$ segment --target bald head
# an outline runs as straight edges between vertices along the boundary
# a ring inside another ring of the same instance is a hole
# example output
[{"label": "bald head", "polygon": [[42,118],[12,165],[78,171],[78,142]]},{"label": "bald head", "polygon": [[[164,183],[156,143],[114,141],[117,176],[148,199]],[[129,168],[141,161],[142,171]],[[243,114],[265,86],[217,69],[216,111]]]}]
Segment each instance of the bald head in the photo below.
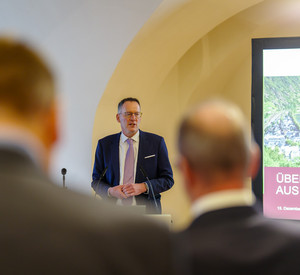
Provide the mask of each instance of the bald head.
[{"label": "bald head", "polygon": [[188,113],[181,124],[179,135],[179,149],[181,154],[188,162],[190,166],[194,171],[198,171],[207,175],[217,173],[215,172],[228,173],[234,170],[239,169],[246,172],[249,160],[251,148],[251,144],[247,128],[247,124],[241,111],[235,106],[229,103],[222,101],[209,101],[198,106]]}]

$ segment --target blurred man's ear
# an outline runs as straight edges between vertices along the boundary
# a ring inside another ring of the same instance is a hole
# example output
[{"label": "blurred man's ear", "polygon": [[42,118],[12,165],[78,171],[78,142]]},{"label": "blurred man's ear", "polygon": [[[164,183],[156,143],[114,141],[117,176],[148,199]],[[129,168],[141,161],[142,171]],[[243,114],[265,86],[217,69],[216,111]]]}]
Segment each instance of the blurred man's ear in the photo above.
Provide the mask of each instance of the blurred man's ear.
[{"label": "blurred man's ear", "polygon": [[58,139],[58,109],[56,101],[54,101],[50,109],[49,120],[49,126],[51,133],[50,140],[52,146]]},{"label": "blurred man's ear", "polygon": [[261,152],[259,146],[255,143],[253,144],[252,144],[249,168],[248,169],[248,176],[252,178],[253,179],[255,178],[259,170],[260,166],[261,156]]},{"label": "blurred man's ear", "polygon": [[180,160],[179,167],[183,176],[184,181],[184,185],[187,192],[190,197],[191,195],[193,192],[195,181],[195,177],[194,173],[189,164],[189,163],[186,158],[182,156]]},{"label": "blurred man's ear", "polygon": [[31,116],[27,120],[24,125],[27,125],[29,130],[38,138],[43,145],[45,149],[45,154],[44,161],[43,165],[46,170],[49,168],[50,157],[54,143],[57,141],[58,137],[57,106],[57,102],[53,100],[53,101],[48,108],[44,108],[41,110],[35,110]]},{"label": "blurred man's ear", "polygon": [[116,119],[120,124],[120,114],[116,114]]},{"label": "blurred man's ear", "polygon": [[44,133],[42,133],[42,136],[43,142],[46,147],[48,151],[51,151],[52,147],[57,140],[58,138],[58,129],[57,112],[58,114],[57,107],[57,102],[53,100],[51,104],[48,109],[44,110],[40,117],[41,119],[42,126],[39,126],[43,129]]}]

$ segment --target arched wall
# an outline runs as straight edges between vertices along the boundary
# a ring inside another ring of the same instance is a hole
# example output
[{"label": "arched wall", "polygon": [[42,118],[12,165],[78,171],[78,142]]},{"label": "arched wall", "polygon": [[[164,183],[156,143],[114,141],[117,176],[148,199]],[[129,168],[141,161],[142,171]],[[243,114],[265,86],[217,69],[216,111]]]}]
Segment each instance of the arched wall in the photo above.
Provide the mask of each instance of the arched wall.
[{"label": "arched wall", "polygon": [[176,135],[177,127],[183,112],[186,108],[203,99],[218,95],[233,101],[241,107],[250,121],[251,69],[251,38],[260,37],[289,36],[300,36],[300,2],[287,0],[251,1],[214,1],[196,1],[164,1],[134,39],[125,52],[109,82],[98,106],[96,114],[93,135],[93,153],[98,139],[106,135],[120,130],[119,126],[115,120],[116,106],[119,100],[127,96],[136,96],[141,100],[142,108],[144,114],[141,126],[143,130],[154,132],[165,137],[169,151],[170,159],[174,170],[175,186],[164,194],[162,199],[164,212],[173,214],[175,230],[186,226],[190,220],[189,211],[189,204],[184,192],[181,178],[176,166],[177,153],[176,148]]}]

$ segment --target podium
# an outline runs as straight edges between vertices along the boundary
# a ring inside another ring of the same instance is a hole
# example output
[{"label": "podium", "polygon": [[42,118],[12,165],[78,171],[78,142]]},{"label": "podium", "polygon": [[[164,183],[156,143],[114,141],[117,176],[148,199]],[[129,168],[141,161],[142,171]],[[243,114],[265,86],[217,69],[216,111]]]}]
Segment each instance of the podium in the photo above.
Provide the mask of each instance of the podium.
[{"label": "podium", "polygon": [[165,225],[170,229],[171,229],[173,223],[172,218],[173,217],[169,214],[145,214],[146,217],[150,217],[149,218],[154,220]]},{"label": "podium", "polygon": [[119,207],[127,208],[130,212],[136,214],[141,215],[148,218],[153,220],[166,226],[170,229],[172,228],[173,221],[172,220],[172,216],[169,214],[146,214],[146,206],[144,205],[139,205],[127,206],[119,205]]}]

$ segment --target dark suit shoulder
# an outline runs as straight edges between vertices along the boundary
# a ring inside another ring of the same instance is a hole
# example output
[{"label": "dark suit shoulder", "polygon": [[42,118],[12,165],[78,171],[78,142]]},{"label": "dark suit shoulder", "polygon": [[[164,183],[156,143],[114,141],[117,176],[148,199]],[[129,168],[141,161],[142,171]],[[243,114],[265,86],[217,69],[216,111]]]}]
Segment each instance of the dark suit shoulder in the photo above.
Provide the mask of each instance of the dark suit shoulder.
[{"label": "dark suit shoulder", "polygon": [[102,138],[98,140],[98,143],[105,144],[110,143],[116,141],[118,141],[120,137],[120,134],[122,133],[118,133],[110,135],[109,135]]},{"label": "dark suit shoulder", "polygon": [[160,141],[164,138],[163,137],[153,133],[141,131],[140,129],[140,134],[142,138],[151,139],[151,140]]},{"label": "dark suit shoulder", "polygon": [[[163,137],[153,133],[141,131],[140,129],[140,136],[147,139],[155,140],[159,141],[163,139]],[[106,136],[98,140],[98,144],[99,142],[102,143],[111,142],[117,140],[119,140],[121,133],[122,132]]]}]

